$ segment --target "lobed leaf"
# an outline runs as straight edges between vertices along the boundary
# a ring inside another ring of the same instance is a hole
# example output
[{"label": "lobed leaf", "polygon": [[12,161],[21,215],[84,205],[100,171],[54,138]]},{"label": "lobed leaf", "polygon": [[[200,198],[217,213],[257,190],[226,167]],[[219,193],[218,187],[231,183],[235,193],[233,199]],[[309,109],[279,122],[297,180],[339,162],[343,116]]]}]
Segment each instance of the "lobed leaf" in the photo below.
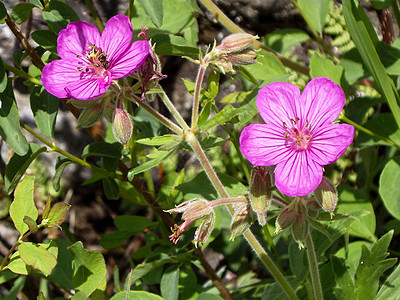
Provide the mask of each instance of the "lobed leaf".
[{"label": "lobed leaf", "polygon": [[138,0],[138,1],[155,26],[158,27],[162,26],[163,16],[163,0]]}]

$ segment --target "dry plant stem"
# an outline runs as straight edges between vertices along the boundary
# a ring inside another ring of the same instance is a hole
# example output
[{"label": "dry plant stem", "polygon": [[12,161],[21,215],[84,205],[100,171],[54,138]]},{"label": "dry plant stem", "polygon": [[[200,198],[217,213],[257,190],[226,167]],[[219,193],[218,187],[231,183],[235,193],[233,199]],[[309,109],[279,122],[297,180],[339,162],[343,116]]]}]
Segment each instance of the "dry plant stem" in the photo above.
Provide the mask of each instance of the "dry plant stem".
[{"label": "dry plant stem", "polygon": [[[290,299],[298,299],[293,289],[289,283],[279,269],[274,263],[273,261],[265,251],[259,242],[255,237],[249,229],[243,235],[253,250],[258,256],[265,266],[285,292]],[[210,180],[214,187],[221,197],[225,198],[229,198],[229,194],[227,192],[225,188],[219,179],[203,150],[195,135],[191,132],[185,132],[185,138],[192,148],[203,167]],[[234,212],[232,205],[227,205],[229,211],[232,215]]]},{"label": "dry plant stem", "polygon": [[[227,29],[233,33],[239,33],[246,32],[229,19],[211,0],[199,0],[207,9],[209,11],[214,15],[221,25],[223,25]],[[267,47],[263,44],[256,40],[253,44],[254,47],[258,49],[262,49],[272,53],[286,66],[301,73],[308,75],[309,73],[309,68],[307,67],[292,61],[283,56]]]},{"label": "dry plant stem", "polygon": [[101,33],[104,29],[104,27],[100,17],[99,16],[96,9],[93,5],[92,1],[90,0],[85,0],[85,3],[93,17],[100,32]]},{"label": "dry plant stem", "polygon": [[319,272],[317,259],[314,246],[312,239],[312,237],[310,233],[309,232],[305,240],[310,271],[312,282],[314,297],[315,300],[323,300],[322,286],[321,285]]},{"label": "dry plant stem", "polygon": [[[143,196],[148,204],[160,217],[166,226],[170,227],[176,224],[175,220],[168,214],[163,211],[163,210],[155,200],[145,188],[141,182],[135,179],[130,182]],[[41,59],[30,45],[24,36],[20,31],[17,26],[9,16],[7,16],[6,23],[15,36],[39,69],[43,70],[44,64]],[[233,299],[229,292],[220,280],[220,279],[204,257],[203,252],[199,249],[195,249],[195,254],[199,259],[207,274],[224,298],[225,299],[229,300]],[[104,140],[102,136],[94,127],[86,128],[87,131],[95,141],[102,141]],[[78,118],[80,114],[80,110],[67,102],[68,99],[60,99],[76,118]],[[120,169],[125,173],[125,178],[129,169],[124,163],[120,161],[119,164]]]}]

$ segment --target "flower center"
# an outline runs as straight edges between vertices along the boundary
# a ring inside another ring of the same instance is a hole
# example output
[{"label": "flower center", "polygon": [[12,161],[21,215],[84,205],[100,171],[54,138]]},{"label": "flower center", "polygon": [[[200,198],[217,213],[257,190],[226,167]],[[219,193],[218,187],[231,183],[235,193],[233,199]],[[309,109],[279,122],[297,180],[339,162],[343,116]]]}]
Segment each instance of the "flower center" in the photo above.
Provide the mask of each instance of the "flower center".
[{"label": "flower center", "polygon": [[286,139],[287,143],[297,150],[305,150],[309,147],[312,136],[311,131],[311,126],[307,120],[303,126],[301,126],[299,118],[291,119],[291,124],[290,128],[284,121],[283,126],[285,130],[284,136]]},{"label": "flower center", "polygon": [[76,57],[82,60],[81,65],[77,67],[77,70],[82,73],[94,74],[98,77],[103,79],[106,84],[110,80],[109,76],[109,72],[107,70],[109,66],[109,61],[107,60],[107,56],[105,52],[99,47],[93,44],[88,43],[88,50],[84,50],[86,57],[78,55]]}]

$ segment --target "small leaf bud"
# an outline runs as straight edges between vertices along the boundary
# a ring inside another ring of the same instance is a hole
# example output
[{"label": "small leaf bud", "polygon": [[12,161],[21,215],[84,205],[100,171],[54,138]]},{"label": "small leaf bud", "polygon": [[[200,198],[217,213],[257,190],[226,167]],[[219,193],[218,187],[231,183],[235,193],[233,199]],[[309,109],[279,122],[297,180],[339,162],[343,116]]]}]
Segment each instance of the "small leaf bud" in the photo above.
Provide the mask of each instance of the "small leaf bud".
[{"label": "small leaf bud", "polygon": [[35,233],[37,233],[38,229],[38,227],[36,223],[32,218],[28,216],[24,216],[23,221],[24,223],[28,225],[30,232],[34,234]]},{"label": "small leaf bud", "polygon": [[47,223],[46,227],[59,227],[60,229],[60,225],[66,220],[68,212],[71,206],[68,204],[62,202],[58,202],[53,205],[47,219]]},{"label": "small leaf bud", "polygon": [[271,200],[271,190],[270,192],[271,184],[271,179],[270,175],[267,170],[263,167],[259,167],[257,166],[252,169],[251,175],[249,195],[250,204],[252,209],[255,213],[257,217],[259,224],[263,227],[266,223],[266,213],[269,208]]},{"label": "small leaf bud", "polygon": [[113,129],[113,133],[115,137],[120,143],[124,144],[128,143],[129,139],[131,138],[133,127],[132,121],[130,115],[122,108],[117,107],[114,112],[113,117],[112,127]]},{"label": "small leaf bud", "polygon": [[338,193],[335,186],[333,184],[328,178],[324,177],[323,178],[320,184],[316,189],[314,192],[315,199],[318,201],[324,211],[329,212],[332,216],[336,207],[338,199]]}]

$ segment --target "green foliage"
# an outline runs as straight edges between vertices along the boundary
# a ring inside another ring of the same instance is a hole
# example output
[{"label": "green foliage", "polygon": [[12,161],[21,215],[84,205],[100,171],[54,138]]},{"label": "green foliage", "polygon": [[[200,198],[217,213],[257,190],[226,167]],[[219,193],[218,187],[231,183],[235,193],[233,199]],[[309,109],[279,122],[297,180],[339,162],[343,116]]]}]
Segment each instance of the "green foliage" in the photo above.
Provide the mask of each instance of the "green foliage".
[{"label": "green foliage", "polygon": [[316,31],[321,34],[323,30],[329,10],[330,0],[298,0],[298,5],[301,11],[305,18],[309,23],[310,26]]}]

